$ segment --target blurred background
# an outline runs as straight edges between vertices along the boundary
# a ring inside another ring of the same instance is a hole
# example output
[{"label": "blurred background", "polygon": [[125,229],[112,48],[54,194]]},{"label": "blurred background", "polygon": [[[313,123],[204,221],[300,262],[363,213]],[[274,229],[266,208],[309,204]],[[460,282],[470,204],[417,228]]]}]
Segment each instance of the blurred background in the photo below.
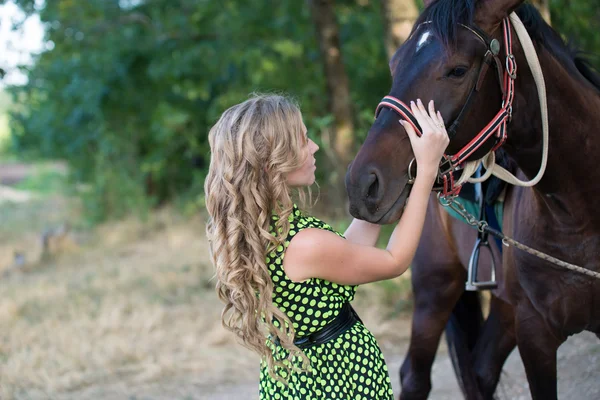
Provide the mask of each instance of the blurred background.
[{"label": "blurred background", "polygon": [[[247,98],[251,92],[283,92],[299,99],[309,134],[322,147],[318,154],[320,197],[313,212],[341,230],[350,222],[345,210],[344,172],[372,123],[374,107],[390,89],[389,58],[407,36],[423,4],[421,0],[79,0],[0,0],[0,311],[0,399],[257,399],[258,359],[236,343],[220,326],[220,304],[216,298],[204,232],[203,182],[209,164],[208,130],[226,108]],[[382,344],[397,391],[397,369],[403,358],[410,329],[410,279],[409,275],[359,288],[356,307]],[[596,68],[600,67],[600,5],[597,0],[539,0],[534,2],[554,28],[584,51]],[[459,397],[449,361],[441,353],[435,368],[433,399]],[[519,396],[526,392],[526,383],[516,360],[508,381]]]}]

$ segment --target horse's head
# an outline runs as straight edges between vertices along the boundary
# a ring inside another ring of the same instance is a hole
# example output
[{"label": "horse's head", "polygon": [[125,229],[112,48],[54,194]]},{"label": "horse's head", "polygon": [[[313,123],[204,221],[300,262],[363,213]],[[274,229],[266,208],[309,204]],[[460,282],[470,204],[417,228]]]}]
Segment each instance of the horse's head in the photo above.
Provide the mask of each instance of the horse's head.
[{"label": "horse's head", "polygon": [[[439,0],[430,4],[416,22],[410,37],[397,51],[389,64],[393,81],[389,96],[407,103],[420,97],[425,105],[432,99],[445,120],[452,139],[446,153],[453,154],[465,147],[494,117],[501,107],[502,97],[501,80],[505,57],[502,30],[502,20],[524,0]],[[346,185],[350,201],[350,211],[353,216],[372,222],[389,223],[400,218],[410,191],[409,165],[414,157],[408,136],[399,122],[400,114],[388,105],[380,109],[366,139],[346,175]],[[470,155],[469,159],[479,159],[490,150],[495,143],[487,142]],[[503,47],[497,57],[485,57],[490,47]]]}]

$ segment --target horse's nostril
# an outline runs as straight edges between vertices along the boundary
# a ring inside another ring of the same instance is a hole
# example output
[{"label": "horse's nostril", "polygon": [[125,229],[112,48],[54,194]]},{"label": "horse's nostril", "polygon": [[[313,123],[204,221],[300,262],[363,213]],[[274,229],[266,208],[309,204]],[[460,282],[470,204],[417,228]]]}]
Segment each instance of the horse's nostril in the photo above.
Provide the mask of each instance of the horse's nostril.
[{"label": "horse's nostril", "polygon": [[370,174],[369,177],[368,182],[369,184],[366,196],[368,198],[377,198],[379,189],[379,181],[376,175],[377,174]]}]

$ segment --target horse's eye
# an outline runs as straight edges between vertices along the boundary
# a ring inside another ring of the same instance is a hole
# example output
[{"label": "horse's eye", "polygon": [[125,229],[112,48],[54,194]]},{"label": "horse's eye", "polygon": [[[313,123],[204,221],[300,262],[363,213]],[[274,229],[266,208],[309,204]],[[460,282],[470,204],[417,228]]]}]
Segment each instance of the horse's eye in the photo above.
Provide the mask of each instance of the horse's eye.
[{"label": "horse's eye", "polygon": [[467,67],[459,66],[461,67],[456,67],[451,70],[448,74],[447,76],[450,77],[461,77],[465,75],[467,73],[468,69]]}]

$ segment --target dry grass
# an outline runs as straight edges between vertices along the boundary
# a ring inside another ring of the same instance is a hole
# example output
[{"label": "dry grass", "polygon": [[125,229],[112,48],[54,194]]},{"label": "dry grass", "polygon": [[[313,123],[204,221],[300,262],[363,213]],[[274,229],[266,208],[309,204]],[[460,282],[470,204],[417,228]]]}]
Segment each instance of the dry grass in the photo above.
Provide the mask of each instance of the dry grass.
[{"label": "dry grass", "polygon": [[[135,383],[149,382],[184,373],[192,373],[209,381],[230,372],[234,361],[247,360],[249,365],[256,365],[253,356],[237,346],[218,324],[220,308],[211,289],[212,269],[209,265],[202,224],[198,221],[187,222],[179,221],[167,212],[155,215],[149,224],[127,221],[102,227],[86,240],[88,244],[51,262],[30,262],[25,271],[13,270],[3,278],[0,288],[0,398],[45,398],[95,385],[106,385],[120,381]],[[11,244],[35,247],[28,255],[33,260],[40,251],[35,249],[38,234],[34,231],[12,239]],[[224,361],[217,366],[212,361],[218,356]],[[4,243],[3,252],[10,246]],[[233,348],[222,353],[222,348]]]},{"label": "dry grass", "polygon": [[[3,400],[20,399],[40,399],[135,398],[134,393],[153,393],[153,398],[202,398],[201,394],[182,394],[176,390],[182,381],[197,392],[210,385],[225,385],[229,382],[248,382],[257,379],[257,358],[241,346],[221,327],[219,318],[221,306],[213,292],[212,267],[209,263],[203,223],[200,217],[186,220],[169,210],[156,213],[145,225],[133,220],[101,226],[92,232],[74,233],[69,251],[57,254],[49,261],[39,261],[39,231],[45,226],[75,218],[70,204],[63,199],[48,198],[42,203],[31,203],[10,214],[10,225],[21,228],[10,229],[4,224],[0,231],[0,271],[8,271],[0,281],[0,396]],[[360,289],[356,305],[367,324],[380,339],[394,341],[406,336],[407,327],[398,330],[398,322],[388,318],[398,313],[394,306],[406,300],[406,278],[379,285],[369,285]],[[14,248],[25,249],[29,261],[24,268],[7,270]]]}]

